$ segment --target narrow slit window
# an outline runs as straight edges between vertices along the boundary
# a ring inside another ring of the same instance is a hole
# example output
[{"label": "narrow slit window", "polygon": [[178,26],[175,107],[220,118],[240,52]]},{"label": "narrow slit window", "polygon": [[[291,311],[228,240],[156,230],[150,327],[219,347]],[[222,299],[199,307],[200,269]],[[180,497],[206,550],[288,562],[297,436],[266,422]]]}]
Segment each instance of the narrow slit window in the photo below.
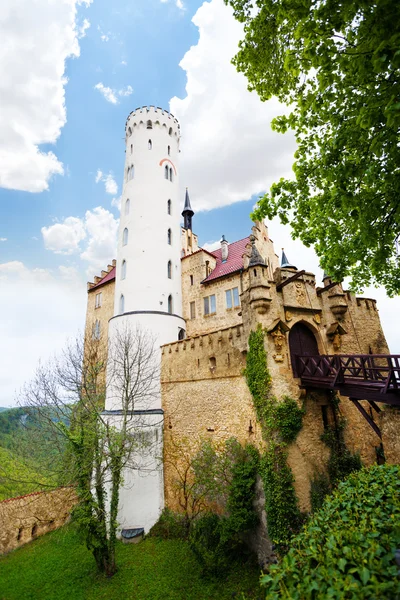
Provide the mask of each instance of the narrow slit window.
[{"label": "narrow slit window", "polygon": [[170,198],[167,202],[167,211],[168,215],[171,215],[171,202]]},{"label": "narrow slit window", "polygon": [[192,287],[194,283],[194,279],[193,275],[190,275],[190,284]]},{"label": "narrow slit window", "polygon": [[130,149],[130,153],[133,154],[133,146],[131,143]]},{"label": "narrow slit window", "polygon": [[172,136],[173,132],[173,130],[171,126],[169,129],[169,135]]},{"label": "narrow slit window", "polygon": [[173,179],[173,175],[172,168],[170,168],[169,171],[169,179],[172,183]]},{"label": "narrow slit window", "polygon": [[168,298],[168,313],[171,314],[173,313],[173,300],[172,295],[169,295]]},{"label": "narrow slit window", "polygon": [[153,128],[152,123],[151,119],[150,121],[149,119],[147,122],[147,129],[151,129]]},{"label": "narrow slit window", "polygon": [[190,302],[190,318],[191,320],[195,319],[195,301],[191,301],[193,302]]},{"label": "narrow slit window", "polygon": [[151,150],[152,150],[152,141],[150,138],[148,141],[148,149]]},{"label": "narrow slit window", "polygon": [[168,278],[171,279],[172,277],[172,262],[170,261],[168,261],[167,266],[167,270]]},{"label": "narrow slit window", "polygon": [[170,146],[168,146],[168,156],[170,156]]},{"label": "narrow slit window", "polygon": [[169,180],[168,179],[169,177],[169,170],[167,164],[164,169],[165,179]]},{"label": "narrow slit window", "polygon": [[130,201],[128,198],[125,203],[125,216],[129,215],[130,209]]},{"label": "narrow slit window", "polygon": [[125,258],[122,262],[121,269],[121,278],[123,281],[126,277],[126,272],[127,264],[126,266],[126,262]]},{"label": "narrow slit window", "polygon": [[126,227],[123,231],[123,238],[122,242],[123,246],[127,245],[128,243],[128,239],[129,233],[128,235],[128,230]]},{"label": "narrow slit window", "polygon": [[122,294],[121,293],[119,305],[119,310],[120,314],[122,314],[124,313],[125,305],[124,295]]},{"label": "narrow slit window", "polygon": [[167,240],[169,245],[173,244],[172,243],[172,234],[171,229],[168,229],[167,236]]}]

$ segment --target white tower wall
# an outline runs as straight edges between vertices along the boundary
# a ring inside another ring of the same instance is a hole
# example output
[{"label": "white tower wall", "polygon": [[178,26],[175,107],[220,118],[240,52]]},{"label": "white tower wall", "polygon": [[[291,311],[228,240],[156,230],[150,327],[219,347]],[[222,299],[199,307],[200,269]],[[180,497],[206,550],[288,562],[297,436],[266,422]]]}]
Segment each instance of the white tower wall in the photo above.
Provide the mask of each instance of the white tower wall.
[{"label": "white tower wall", "polygon": [[[178,163],[180,131],[178,121],[168,112],[156,107],[144,107],[131,112],[126,123],[126,153],[119,233],[118,238],[114,314],[109,324],[109,337],[111,345],[115,335],[126,328],[134,330],[138,327],[152,336],[158,349],[156,359],[158,368],[161,364],[161,345],[177,340],[181,330],[186,329],[182,315],[180,249],[179,175]],[[120,493],[119,522],[121,528],[144,527],[146,532],[156,522],[163,507],[163,470],[158,457],[162,456],[162,417],[160,383],[158,380],[158,393],[150,405],[142,406],[139,400],[135,405],[133,418],[140,417],[141,423],[157,441],[158,450],[153,457],[153,467],[148,474],[132,469],[124,475],[125,484]],[[119,392],[108,385],[105,415],[117,427],[122,416],[118,400]]]}]

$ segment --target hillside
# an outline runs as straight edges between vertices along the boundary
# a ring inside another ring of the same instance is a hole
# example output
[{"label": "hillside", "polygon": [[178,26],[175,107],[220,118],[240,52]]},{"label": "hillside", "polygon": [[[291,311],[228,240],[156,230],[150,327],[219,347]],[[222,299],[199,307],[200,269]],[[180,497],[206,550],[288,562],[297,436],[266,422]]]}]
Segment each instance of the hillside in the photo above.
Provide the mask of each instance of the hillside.
[{"label": "hillside", "polygon": [[162,540],[150,538],[137,545],[125,545],[119,542],[117,546],[117,561],[120,568],[114,578],[108,579],[97,574],[92,556],[81,542],[73,526],[67,526],[57,531],[46,535],[0,559],[0,599],[5,600],[19,600],[27,598],[31,600],[114,600],[133,598],[137,600],[225,600],[244,597],[249,600],[259,598],[259,567],[253,563],[234,567],[220,581],[201,579],[200,569],[186,542],[175,540]]},{"label": "hillside", "polygon": [[32,492],[40,489],[44,486],[56,487],[64,483],[62,477],[63,439],[55,439],[53,433],[46,424],[46,420],[39,420],[35,412],[23,407],[5,409],[0,412],[0,500]]}]

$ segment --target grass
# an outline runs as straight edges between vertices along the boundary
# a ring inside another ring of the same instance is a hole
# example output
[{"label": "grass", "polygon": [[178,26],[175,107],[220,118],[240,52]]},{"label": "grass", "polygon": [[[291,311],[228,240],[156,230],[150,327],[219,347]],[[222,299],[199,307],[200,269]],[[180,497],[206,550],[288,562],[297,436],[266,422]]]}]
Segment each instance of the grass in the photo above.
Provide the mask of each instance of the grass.
[{"label": "grass", "polygon": [[110,580],[98,574],[92,556],[82,543],[74,526],[69,525],[44,536],[11,553],[0,558],[0,600],[118,600],[122,599],[147,600],[220,600],[245,597],[250,600],[261,598],[262,594],[259,590],[259,569],[255,564],[233,565],[231,571],[220,580],[206,580],[201,577],[200,569],[186,543],[178,540],[163,540],[156,538],[149,538],[137,545],[118,544],[117,553],[118,572]]}]

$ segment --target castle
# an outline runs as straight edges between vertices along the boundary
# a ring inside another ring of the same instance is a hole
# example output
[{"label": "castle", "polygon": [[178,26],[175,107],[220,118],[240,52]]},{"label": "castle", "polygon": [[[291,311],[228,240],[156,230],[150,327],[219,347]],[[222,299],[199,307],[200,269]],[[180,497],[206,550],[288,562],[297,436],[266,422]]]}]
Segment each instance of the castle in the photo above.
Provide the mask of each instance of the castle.
[{"label": "castle", "polygon": [[[221,441],[233,436],[242,442],[262,443],[260,429],[244,375],[249,334],[260,325],[266,331],[265,342],[274,395],[279,399],[289,395],[305,407],[304,425],[296,441],[289,447],[288,462],[294,474],[296,491],[301,510],[310,509],[310,481],[315,473],[326,470],[329,451],[320,438],[331,417],[326,385],[303,385],[298,357],[389,354],[375,300],[356,297],[325,275],[321,286],[302,265],[292,265],[283,252],[280,262],[264,223],[255,223],[247,237],[230,243],[223,236],[219,249],[211,252],[201,248],[193,228],[194,214],[187,189],[183,212],[179,208],[179,123],[169,112],[152,106],[135,109],[126,121],[126,152],[117,257],[88,287],[86,335],[111,341],[120,323],[133,327],[139,325],[156,336],[160,352],[161,377],[159,398],[147,411],[149,426],[158,428],[165,458],[175,441],[205,439]],[[364,464],[372,464],[383,451],[388,462],[400,462],[400,443],[396,432],[400,420],[398,411],[369,399],[363,400],[353,391],[353,398],[343,395],[340,408],[347,422],[345,437],[349,449],[359,452]],[[158,468],[156,477],[134,477],[121,492],[120,527],[142,527],[147,531],[157,519],[164,505],[178,509],[172,472],[167,460],[163,469]],[[106,400],[106,413],[118,417],[118,407],[109,396]]]}]

